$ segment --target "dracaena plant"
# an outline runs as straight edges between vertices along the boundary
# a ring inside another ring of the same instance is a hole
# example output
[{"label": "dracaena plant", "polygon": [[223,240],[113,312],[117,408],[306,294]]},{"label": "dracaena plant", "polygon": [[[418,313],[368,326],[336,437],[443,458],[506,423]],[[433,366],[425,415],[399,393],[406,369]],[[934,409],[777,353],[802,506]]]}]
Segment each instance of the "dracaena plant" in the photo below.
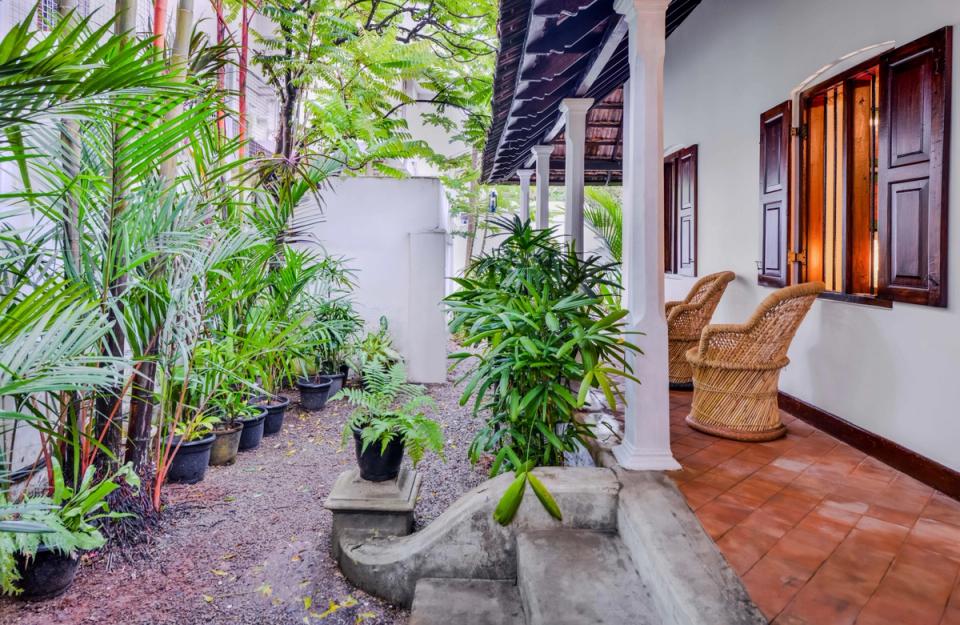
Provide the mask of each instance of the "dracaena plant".
[{"label": "dracaena plant", "polygon": [[435,407],[435,401],[427,395],[423,386],[407,383],[405,366],[400,362],[388,367],[380,363],[371,363],[363,370],[364,388],[344,388],[331,399],[344,399],[355,408],[344,427],[343,438],[344,445],[355,432],[359,430],[363,452],[371,445],[379,445],[382,454],[392,440],[402,439],[414,467],[429,450],[443,457],[444,438],[441,427],[424,412]]},{"label": "dracaena plant", "polygon": [[455,279],[460,289],[446,299],[451,317],[451,332],[460,333],[465,351],[452,354],[451,358],[468,366],[460,381],[464,389],[460,404],[472,401],[475,414],[484,414],[486,421],[469,448],[470,459],[475,462],[486,453],[494,456],[490,475],[513,471],[517,476],[494,514],[499,522],[506,524],[514,517],[528,482],[540,500],[555,517],[562,515],[555,501],[530,470],[536,466],[562,465],[565,452],[575,452],[594,433],[575,417],[593,387],[600,389],[613,407],[617,402],[616,377],[633,379],[626,352],[640,350],[625,339],[625,310],[608,311],[602,292],[621,288],[609,279],[617,267],[596,257],[582,257],[550,230],[537,230],[517,217],[495,220],[503,241],[495,249],[480,256],[463,277]]}]

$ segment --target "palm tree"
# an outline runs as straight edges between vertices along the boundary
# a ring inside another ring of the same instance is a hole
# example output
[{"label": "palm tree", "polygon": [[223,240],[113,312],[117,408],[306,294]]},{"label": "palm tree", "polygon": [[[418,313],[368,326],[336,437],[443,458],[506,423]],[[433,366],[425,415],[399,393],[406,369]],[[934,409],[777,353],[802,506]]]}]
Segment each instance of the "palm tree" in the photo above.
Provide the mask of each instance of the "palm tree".
[{"label": "palm tree", "polygon": [[589,226],[600,237],[611,259],[618,263],[622,262],[622,242],[623,238],[622,225],[622,203],[620,197],[607,188],[597,187],[586,187],[585,192],[586,205],[584,215]]}]

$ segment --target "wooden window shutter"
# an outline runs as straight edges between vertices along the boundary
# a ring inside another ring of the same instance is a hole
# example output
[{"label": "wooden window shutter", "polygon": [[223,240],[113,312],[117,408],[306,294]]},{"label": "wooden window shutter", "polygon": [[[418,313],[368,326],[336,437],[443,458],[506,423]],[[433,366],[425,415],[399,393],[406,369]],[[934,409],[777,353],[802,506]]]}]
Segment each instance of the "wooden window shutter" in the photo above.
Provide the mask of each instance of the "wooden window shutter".
[{"label": "wooden window shutter", "polygon": [[677,162],[676,219],[675,223],[676,235],[676,273],[687,276],[696,276],[696,260],[697,238],[696,230],[697,210],[697,157],[698,149],[695,145],[679,151]]},{"label": "wooden window shutter", "polygon": [[758,270],[758,284],[770,286],[785,286],[788,281],[787,241],[789,210],[791,101],[786,101],[761,115],[760,130],[760,177],[761,253]]},{"label": "wooden window shutter", "polygon": [[664,162],[664,261],[665,273],[676,273],[675,237],[676,207],[676,191],[677,153],[675,152],[665,157]]},{"label": "wooden window shutter", "polygon": [[881,66],[880,97],[880,138],[878,172],[879,220],[879,251],[878,288],[880,296],[896,301],[942,307],[947,305],[947,205],[951,55],[951,31],[948,27],[893,50],[884,57]]}]

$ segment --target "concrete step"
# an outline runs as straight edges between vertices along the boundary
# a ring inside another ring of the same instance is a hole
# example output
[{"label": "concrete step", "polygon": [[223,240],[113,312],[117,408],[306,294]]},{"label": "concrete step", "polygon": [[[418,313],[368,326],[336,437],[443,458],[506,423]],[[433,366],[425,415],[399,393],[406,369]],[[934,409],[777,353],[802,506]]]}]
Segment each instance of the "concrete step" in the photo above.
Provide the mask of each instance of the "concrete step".
[{"label": "concrete step", "polygon": [[416,585],[409,625],[525,625],[524,615],[517,586],[511,581],[504,581],[473,579],[455,579],[421,578]]},{"label": "concrete step", "polygon": [[665,621],[658,617],[651,593],[637,573],[627,548],[616,534],[587,530],[555,529],[522,532],[517,534],[518,586],[529,625],[659,625]]}]

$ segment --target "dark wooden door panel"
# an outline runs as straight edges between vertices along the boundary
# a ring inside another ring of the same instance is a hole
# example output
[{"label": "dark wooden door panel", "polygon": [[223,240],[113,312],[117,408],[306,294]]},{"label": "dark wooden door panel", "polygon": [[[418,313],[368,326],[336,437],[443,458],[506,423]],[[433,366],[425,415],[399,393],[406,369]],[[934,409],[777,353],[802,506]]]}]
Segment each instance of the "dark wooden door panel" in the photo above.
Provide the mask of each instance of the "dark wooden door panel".
[{"label": "dark wooden door panel", "polygon": [[948,162],[949,144],[952,30],[948,27],[893,50],[884,57],[881,69],[880,95],[879,214],[879,292],[882,297],[898,301],[943,307],[947,305]]},{"label": "dark wooden door panel", "polygon": [[932,92],[932,48],[897,62],[890,63],[887,73],[890,112],[887,153],[889,157],[888,167],[897,167],[930,160],[931,125],[932,109],[930,100]]},{"label": "dark wooden door panel", "polygon": [[790,149],[791,101],[786,101],[761,115],[760,132],[760,198],[761,220],[761,252],[758,279],[759,284],[773,286],[785,286],[788,281],[786,256],[789,213],[788,183],[790,175]]},{"label": "dark wooden door panel", "polygon": [[697,170],[698,147],[694,145],[684,149],[680,152],[677,162],[678,191],[677,196],[677,273],[683,275],[696,276],[697,218],[698,207]]},{"label": "dark wooden door panel", "polygon": [[929,182],[926,178],[892,184],[889,189],[890,205],[889,222],[891,229],[889,256],[890,260],[890,279],[888,285],[902,287],[926,289],[929,270],[928,241],[927,242]]}]

